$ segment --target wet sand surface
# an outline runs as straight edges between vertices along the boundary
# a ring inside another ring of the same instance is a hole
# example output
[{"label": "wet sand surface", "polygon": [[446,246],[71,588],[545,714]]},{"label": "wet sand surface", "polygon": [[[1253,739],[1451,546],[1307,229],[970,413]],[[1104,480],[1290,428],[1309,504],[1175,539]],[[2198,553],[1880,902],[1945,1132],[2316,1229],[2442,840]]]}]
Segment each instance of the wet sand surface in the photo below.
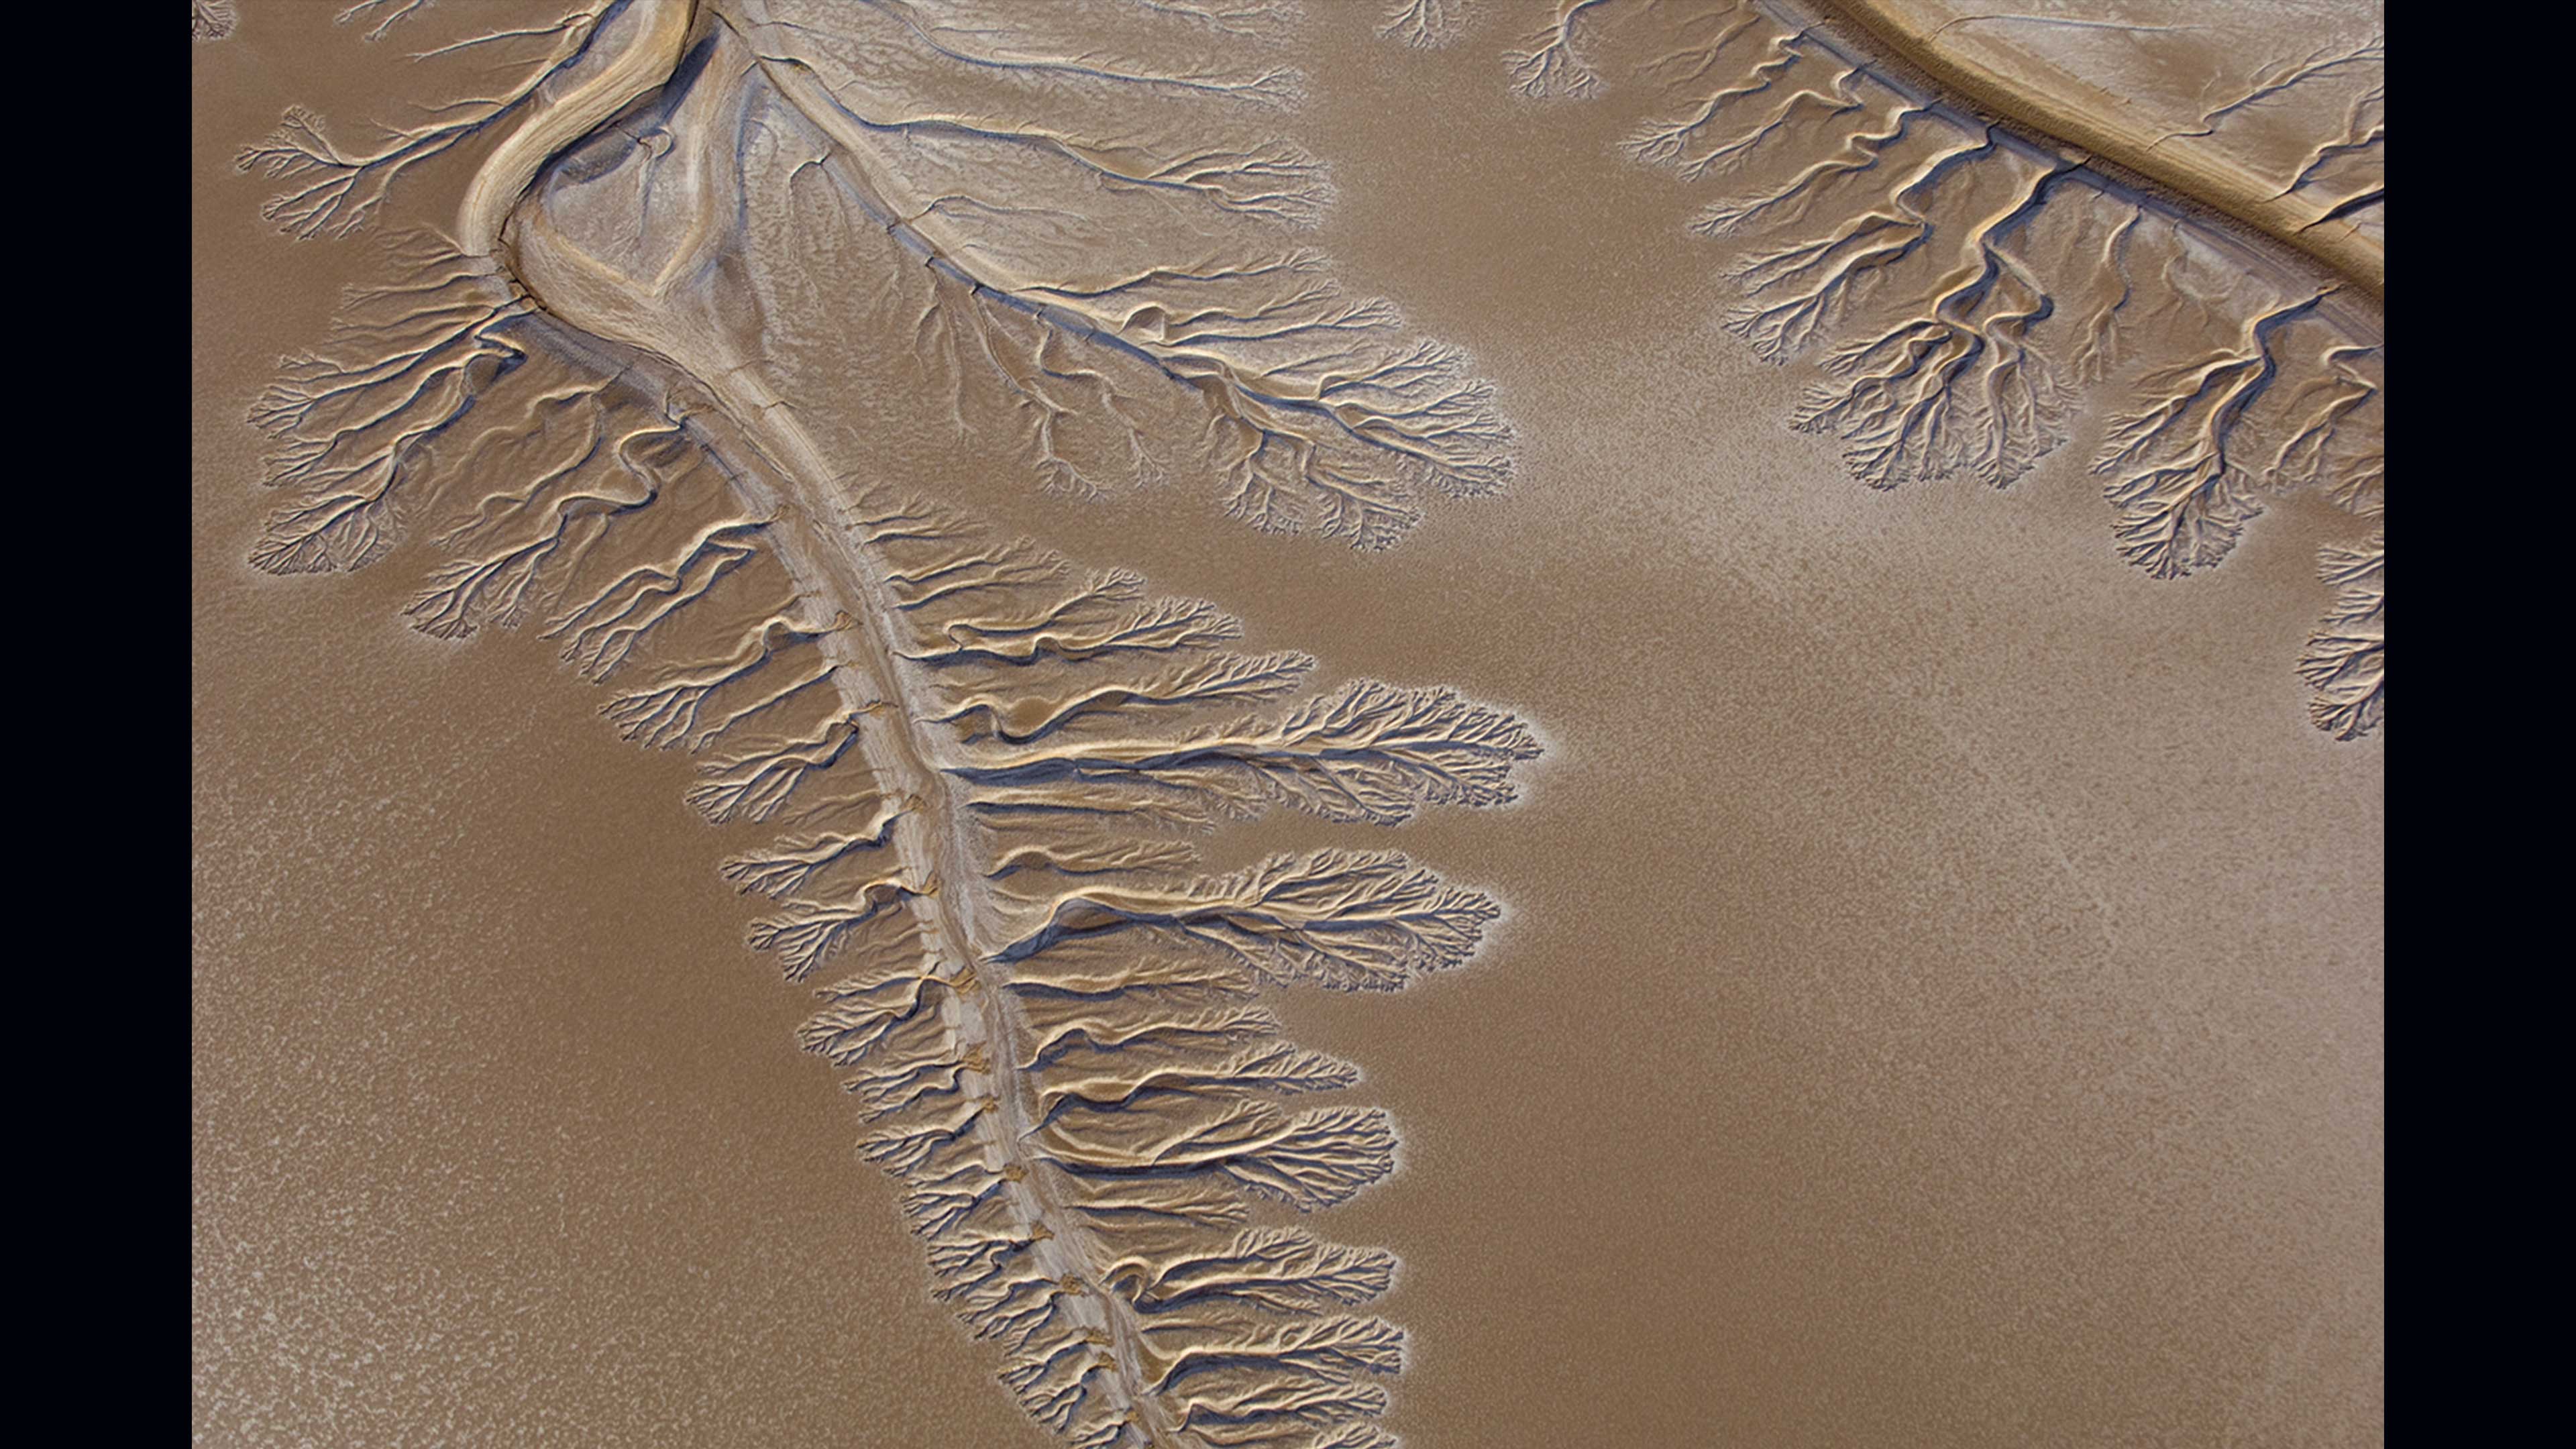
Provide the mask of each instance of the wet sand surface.
[{"label": "wet sand surface", "polygon": [[[825,345],[782,364],[828,450],[889,458],[986,519],[1243,615],[1250,646],[1312,651],[1322,676],[1448,685],[1533,721],[1549,748],[1507,810],[1430,812],[1389,839],[1509,907],[1474,963],[1391,996],[1289,992],[1278,1005],[1300,1042],[1360,1062],[1402,1134],[1401,1171],[1317,1224],[1403,1260],[1382,1311],[1411,1334],[1387,1425],[1412,1445],[2371,1443],[2382,1437],[2383,736],[2339,742],[2311,727],[2287,663],[2325,603],[2314,552],[2351,522],[2303,499],[2279,503],[2219,570],[2159,582],[2113,551],[2085,434],[2003,493],[1960,480],[1878,493],[1852,481],[1829,442],[1781,427],[1812,366],[1766,367],[1715,324],[1737,292],[1685,225],[1697,200],[1668,176],[1620,162],[1615,108],[1516,103],[1495,61],[1521,17],[1481,11],[1445,50],[1384,45],[1361,10],[1320,7],[1297,134],[1332,163],[1338,198],[1316,237],[1357,291],[1396,297],[1423,333],[1465,343],[1520,431],[1519,474],[1501,497],[1442,503],[1391,552],[1260,536],[1220,518],[1194,486],[1081,502],[1043,496],[1004,436],[950,445],[898,368],[855,366],[836,388]],[[790,1035],[808,1004],[740,944],[754,910],[715,876],[730,843],[679,802],[687,765],[619,743],[546,646],[505,632],[442,646],[398,618],[425,565],[408,554],[356,575],[272,580],[241,562],[266,506],[244,409],[279,354],[312,344],[367,250],[275,237],[229,158],[290,102],[356,116],[390,83],[315,7],[270,6],[195,56],[194,1426],[201,1442],[1045,1444],[928,1286],[887,1178],[852,1155],[849,1105]],[[1218,837],[1220,866],[1334,834],[1278,819]],[[451,207],[471,160],[413,184],[423,216]]]}]

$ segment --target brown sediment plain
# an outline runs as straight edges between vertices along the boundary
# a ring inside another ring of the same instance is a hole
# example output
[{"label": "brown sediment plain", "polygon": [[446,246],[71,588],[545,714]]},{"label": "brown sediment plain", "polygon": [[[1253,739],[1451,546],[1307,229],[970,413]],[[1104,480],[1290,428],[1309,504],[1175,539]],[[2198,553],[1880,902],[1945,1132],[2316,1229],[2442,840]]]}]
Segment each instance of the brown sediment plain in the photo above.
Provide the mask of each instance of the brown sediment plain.
[{"label": "brown sediment plain", "polygon": [[[1344,298],[1401,300],[1334,325],[1470,343],[1517,458],[1507,493],[1299,515],[1305,537],[1264,536],[1224,514],[1287,522],[1304,472],[1222,480],[1168,356],[1103,363],[928,267],[898,275],[792,141],[711,172],[707,136],[780,137],[788,118],[709,128],[784,61],[726,69],[719,37],[677,105],[551,167],[517,234],[540,295],[576,286],[564,266],[616,251],[626,304],[576,316],[711,372],[727,344],[760,391],[691,418],[788,415],[805,467],[889,477],[988,527],[1242,617],[1240,648],[1330,698],[1356,680],[1447,686],[1535,722],[1550,747],[1507,810],[1431,809],[1381,839],[1510,906],[1474,963],[1392,995],[1265,997],[1300,1043],[1367,1069],[1355,1097],[1392,1115],[1406,1166],[1312,1224],[1403,1261],[1375,1312],[1406,1329],[1407,1364],[1382,1423],[1414,1444],[2369,1442],[2380,1438],[2380,738],[2329,739],[2284,688],[2279,647],[2326,604],[2305,562],[2342,516],[2294,496],[2216,572],[2161,585],[2102,547],[2099,488],[2078,467],[2106,420],[2075,412],[2072,449],[2035,456],[2008,501],[1968,488],[1853,489],[1829,446],[1778,427],[1801,384],[1711,325],[1742,297],[1685,224],[1706,201],[1614,156],[1634,120],[1611,107],[1510,106],[1501,52],[1542,15],[1480,8],[1445,51],[1383,45],[1366,8],[1314,7],[1274,38],[1300,78],[1272,125],[1331,171],[1309,233]],[[420,90],[399,58],[281,5],[198,51],[194,1426],[211,1443],[295,1438],[990,1444],[1050,1442],[990,1379],[1000,1354],[949,1320],[890,1181],[850,1159],[847,1110],[792,1041],[800,1010],[739,944],[776,907],[741,901],[716,875],[766,837],[700,823],[681,798],[711,779],[679,750],[637,759],[532,626],[452,647],[398,626],[407,602],[458,598],[447,549],[413,547],[344,579],[265,579],[240,563],[261,532],[260,446],[239,422],[284,354],[328,335],[338,282],[382,282],[382,251],[276,238],[229,160],[292,103],[336,119]],[[604,206],[640,165],[648,199],[737,189],[733,293],[635,260],[685,253],[705,209]],[[961,270],[1061,285],[1086,251],[988,218],[937,243]],[[1202,839],[1212,875],[1352,843],[1353,828],[1289,813]],[[453,219],[496,137],[466,137],[387,194],[383,228]],[[989,157],[905,150],[880,186],[950,168],[904,217],[998,205]],[[746,597],[735,616],[767,669],[851,625]],[[1093,739],[1026,694],[947,704],[965,735]],[[511,511],[474,487],[408,520],[413,534],[509,544]],[[648,737],[726,714],[713,690],[683,724],[649,675],[621,720]],[[418,49],[493,28],[497,8],[442,5],[412,18]],[[568,432],[538,426],[476,457],[502,488]],[[923,352],[911,276],[978,348]],[[903,872],[856,881],[858,901],[920,900],[934,881]],[[1006,176],[1008,205],[1069,212],[1036,167]],[[1154,227],[1086,240],[1150,252]],[[974,565],[1053,566],[1005,548]]]}]

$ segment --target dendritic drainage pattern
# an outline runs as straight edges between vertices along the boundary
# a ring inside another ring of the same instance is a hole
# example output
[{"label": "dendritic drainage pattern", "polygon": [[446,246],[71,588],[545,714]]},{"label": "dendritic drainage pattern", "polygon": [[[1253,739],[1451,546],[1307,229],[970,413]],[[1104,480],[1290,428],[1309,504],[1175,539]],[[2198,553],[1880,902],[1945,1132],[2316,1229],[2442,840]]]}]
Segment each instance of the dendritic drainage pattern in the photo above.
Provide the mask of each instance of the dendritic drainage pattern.
[{"label": "dendritic drainage pattern", "polygon": [[[1288,1041],[1263,998],[1284,985],[1381,992],[1469,959],[1501,905],[1365,838],[1213,871],[1199,841],[1210,826],[1291,810],[1363,832],[1439,807],[1499,807],[1540,746],[1520,719],[1447,690],[1360,679],[1319,691],[1308,655],[1234,648],[1242,626],[1209,601],[1156,595],[1133,571],[1085,568],[909,487],[899,456],[838,467],[763,367],[778,300],[800,287],[873,288],[907,319],[926,367],[976,374],[1040,482],[1071,492],[1159,475],[1212,478],[1222,508],[1254,525],[1387,546],[1418,520],[1425,493],[1489,493],[1508,477],[1510,431],[1454,349],[1410,335],[1391,306],[1341,294],[1324,257],[1290,239],[1329,197],[1320,165],[1264,128],[1298,93],[1295,73],[1261,58],[1286,18],[1247,3],[1137,3],[1132,41],[1086,28],[1100,7],[630,3],[424,50],[471,60],[486,85],[355,147],[303,112],[241,158],[285,185],[266,215],[295,237],[342,237],[376,221],[403,175],[452,146],[491,144],[452,229],[406,229],[388,249],[388,279],[350,293],[331,338],[259,396],[251,420],[273,437],[267,481],[285,493],[251,559],[278,574],[359,568],[423,538],[439,559],[408,614],[430,636],[527,626],[609,693],[601,712],[624,737],[698,760],[688,803],[742,840],[724,879],[769,903],[749,941],[820,998],[800,1040],[841,1070],[927,1253],[933,1292],[1001,1353],[1001,1380],[1035,1419],[1077,1444],[1380,1449],[1403,1330],[1362,1310],[1393,1282],[1391,1252],[1330,1242],[1295,1224],[1392,1172],[1398,1144],[1387,1112],[1344,1100],[1360,1069]],[[759,244],[776,217],[829,218],[878,248],[881,274],[814,276],[799,247]],[[1146,102],[1177,117],[1161,142],[1105,118]],[[380,34],[423,7],[355,7],[350,20]]]},{"label": "dendritic drainage pattern", "polygon": [[[2077,432],[2078,413],[2099,408],[2104,423],[2087,465],[2111,505],[2113,542],[2122,558],[2162,580],[2219,566],[2272,499],[2318,497],[2357,522],[2318,559],[2331,599],[2296,661],[2316,727],[2349,741],[2384,720],[2384,336],[2378,303],[2317,266],[2109,173],[2082,153],[1990,123],[1872,58],[1855,42],[1784,0],[1548,0],[1545,19],[1501,58],[1511,88],[1531,99],[1621,94],[1642,104],[1622,152],[1711,193],[1691,227],[1727,247],[1727,270],[1745,298],[1722,322],[1769,362],[1814,357],[1815,371],[1790,425],[1837,441],[1852,476],[1881,490],[1960,475],[2008,488]],[[2262,70],[2261,97],[2327,75],[2358,88],[2338,133],[2319,142],[2291,186],[2354,184],[2323,163],[2357,155],[2375,165],[2385,125],[2381,45]],[[1622,85],[1605,88],[1598,52],[1621,56]],[[2332,207],[2341,213],[2377,191],[2365,185]]]}]

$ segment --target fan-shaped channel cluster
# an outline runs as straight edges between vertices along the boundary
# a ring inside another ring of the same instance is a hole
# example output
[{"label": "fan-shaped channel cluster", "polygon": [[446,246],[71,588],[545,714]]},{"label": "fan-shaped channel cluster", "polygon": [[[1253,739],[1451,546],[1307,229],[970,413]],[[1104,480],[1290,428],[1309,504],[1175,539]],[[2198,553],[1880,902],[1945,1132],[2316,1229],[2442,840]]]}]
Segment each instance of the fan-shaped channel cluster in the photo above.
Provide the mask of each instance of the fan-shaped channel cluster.
[{"label": "fan-shaped channel cluster", "polygon": [[[1624,145],[1632,156],[1718,190],[1693,227],[1736,248],[1732,271],[1746,298],[1724,321],[1769,361],[1818,351],[1822,375],[1799,402],[1792,425],[1839,439],[1853,476],[1881,489],[1963,473],[2002,488],[2074,435],[2079,402],[2098,399],[2108,422],[2089,464],[2113,506],[2115,543],[2125,559],[2163,579],[2218,565],[2271,498],[2304,491],[2370,521],[2384,517],[2384,345],[2377,311],[2298,261],[2274,257],[2086,167],[2082,159],[2004,133],[1878,67],[1777,0],[1685,7],[1622,7],[1613,0],[1560,0],[1556,20],[1510,56],[1511,75],[1528,95],[1587,94],[1599,84],[1584,47],[1614,39],[1646,48],[1636,66],[1662,110],[1640,122]],[[2302,673],[2319,687],[2310,710],[2318,726],[2351,739],[2384,716],[2384,617],[2340,602],[2312,639]],[[2358,546],[2381,568],[2384,525]],[[1616,35],[1623,14],[1648,21]]]},{"label": "fan-shaped channel cluster", "polygon": [[1277,856],[1229,873],[1202,870],[1189,828],[1286,807],[1342,823],[1393,825],[1434,804],[1500,805],[1537,745],[1516,719],[1448,692],[1358,681],[1316,694],[1306,655],[1238,651],[1239,623],[1204,601],[1155,597],[1134,573],[1091,571],[917,501],[782,476],[693,382],[656,359],[567,333],[490,263],[455,260],[428,237],[410,244],[405,281],[354,295],[326,354],[294,360],[255,411],[276,440],[270,481],[291,490],[254,558],[282,573],[359,566],[424,530],[444,553],[410,612],[440,637],[524,621],[611,692],[602,712],[626,737],[700,758],[690,802],[716,823],[762,828],[724,867],[728,881],[773,903],[749,934],[793,979],[825,982],[802,1042],[841,1069],[868,1125],[861,1151],[901,1182],[903,1212],[926,1241],[937,1295],[1004,1355],[1003,1379],[1035,1418],[1083,1445],[1374,1446],[1402,1330],[1360,1310],[1390,1284],[1394,1258],[1255,1216],[1260,1203],[1306,1212],[1340,1203],[1393,1169],[1396,1134],[1383,1110],[1342,1100],[1358,1069],[1287,1041],[1261,998],[1282,983],[1383,991],[1467,959],[1499,907],[1390,851],[1343,847]]}]

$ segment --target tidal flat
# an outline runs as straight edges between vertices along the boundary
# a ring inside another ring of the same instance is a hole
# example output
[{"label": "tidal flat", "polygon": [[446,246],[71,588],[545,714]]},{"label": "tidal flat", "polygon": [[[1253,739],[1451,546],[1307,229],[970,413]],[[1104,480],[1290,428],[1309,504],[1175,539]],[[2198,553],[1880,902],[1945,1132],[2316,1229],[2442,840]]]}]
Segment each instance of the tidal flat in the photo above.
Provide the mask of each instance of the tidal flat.
[{"label": "tidal flat", "polygon": [[[201,1441],[976,1444],[2372,1443],[2384,1436],[2384,648],[2377,303],[2317,259],[2209,206],[1990,123],[1850,26],[1763,4],[999,4],[239,5],[196,26],[193,105],[192,1424]],[[2364,82],[2294,125],[2252,100],[2226,112],[2376,242],[2374,111]],[[2340,49],[2208,85],[2352,82]]]}]

